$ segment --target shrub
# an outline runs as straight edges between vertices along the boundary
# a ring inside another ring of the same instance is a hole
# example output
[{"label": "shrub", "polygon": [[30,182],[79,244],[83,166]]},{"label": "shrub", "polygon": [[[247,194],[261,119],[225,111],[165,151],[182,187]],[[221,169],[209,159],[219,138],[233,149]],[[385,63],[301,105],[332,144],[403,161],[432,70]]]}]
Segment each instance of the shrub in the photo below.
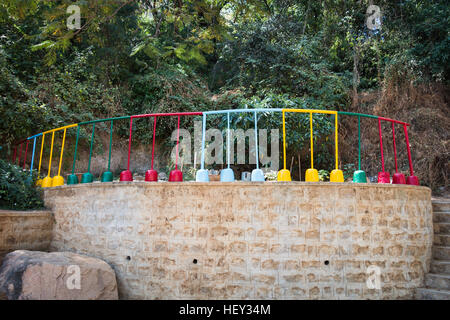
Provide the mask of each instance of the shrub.
[{"label": "shrub", "polygon": [[323,182],[325,181],[329,181],[330,177],[329,176],[330,172],[327,170],[319,170],[318,173],[319,177],[319,181]]},{"label": "shrub", "polygon": [[35,177],[30,177],[29,172],[23,170],[17,166],[0,159],[0,208],[5,209],[21,210],[28,209],[38,209],[43,208],[42,191],[41,189],[35,186]]}]

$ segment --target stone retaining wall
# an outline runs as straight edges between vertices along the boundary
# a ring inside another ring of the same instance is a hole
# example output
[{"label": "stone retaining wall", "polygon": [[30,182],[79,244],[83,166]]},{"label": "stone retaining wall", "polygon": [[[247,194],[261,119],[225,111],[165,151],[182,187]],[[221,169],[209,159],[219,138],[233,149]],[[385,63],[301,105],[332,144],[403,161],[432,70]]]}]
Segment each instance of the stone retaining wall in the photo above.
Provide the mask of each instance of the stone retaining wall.
[{"label": "stone retaining wall", "polygon": [[[365,299],[413,298],[414,289],[423,285],[424,274],[429,270],[433,230],[430,192],[429,188],[401,185],[319,183],[290,182],[286,183],[248,183],[244,182],[224,183],[152,183],[140,182],[126,183],[112,182],[57,187],[45,189],[45,202],[53,211],[55,222],[51,248],[60,251],[72,251],[100,258],[108,262],[116,271],[120,297],[127,299]],[[367,268],[372,265],[380,268],[381,290],[369,289],[366,284],[368,276]]]},{"label": "stone retaining wall", "polygon": [[53,220],[52,215],[50,211],[22,211],[0,210],[0,266],[4,256],[11,251],[22,249],[27,250],[36,250],[45,251],[49,249],[50,243],[52,238]]}]

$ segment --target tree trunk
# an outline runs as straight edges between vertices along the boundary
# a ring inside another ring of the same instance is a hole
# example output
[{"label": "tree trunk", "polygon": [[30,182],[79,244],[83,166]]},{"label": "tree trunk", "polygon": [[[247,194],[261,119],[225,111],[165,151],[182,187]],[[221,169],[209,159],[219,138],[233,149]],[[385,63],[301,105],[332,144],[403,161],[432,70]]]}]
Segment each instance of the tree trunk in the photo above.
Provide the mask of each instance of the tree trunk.
[{"label": "tree trunk", "polygon": [[310,1],[308,0],[307,7],[307,9],[305,13],[305,19],[302,31],[302,35],[304,35],[306,30],[307,23],[310,7]]},{"label": "tree trunk", "polygon": [[295,157],[293,156],[291,160],[290,171],[291,172],[292,172],[292,168],[294,160]]}]

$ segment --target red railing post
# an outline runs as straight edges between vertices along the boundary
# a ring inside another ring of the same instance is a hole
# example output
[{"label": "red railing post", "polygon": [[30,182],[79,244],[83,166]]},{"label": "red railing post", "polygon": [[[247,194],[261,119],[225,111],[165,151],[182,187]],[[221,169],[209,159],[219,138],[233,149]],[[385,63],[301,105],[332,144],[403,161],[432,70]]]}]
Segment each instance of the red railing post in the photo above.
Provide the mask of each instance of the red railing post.
[{"label": "red railing post", "polygon": [[397,157],[397,153],[395,137],[395,124],[396,123],[392,122],[392,127],[393,141],[394,153],[395,167],[395,171],[398,172]]},{"label": "red railing post", "polygon": [[177,132],[177,136],[176,151],[176,157],[175,170],[178,170],[178,157],[179,139],[180,123],[180,116],[178,116]]},{"label": "red railing post", "polygon": [[130,170],[130,163],[131,147],[132,131],[133,118],[131,116],[130,120],[129,133],[129,146],[128,155],[127,170]]},{"label": "red railing post", "polygon": [[152,155],[151,166],[151,170],[154,170],[154,158],[155,144],[156,128],[156,122],[157,118],[158,117],[154,116],[153,130],[153,134],[152,149]]},{"label": "red railing post", "polygon": [[379,117],[378,122],[378,127],[379,133],[380,145],[381,155],[382,167],[382,171],[385,172],[384,160],[383,145],[382,136],[381,125],[381,121]]},{"label": "red railing post", "polygon": [[24,143],[20,143],[20,146],[18,158],[17,165],[20,166],[20,162],[22,151],[22,144]]},{"label": "red railing post", "polygon": [[407,126],[405,125],[403,125],[405,136],[406,143],[408,156],[409,165],[410,171],[410,175],[413,176],[414,176],[412,160],[410,148],[409,139],[408,135]]}]

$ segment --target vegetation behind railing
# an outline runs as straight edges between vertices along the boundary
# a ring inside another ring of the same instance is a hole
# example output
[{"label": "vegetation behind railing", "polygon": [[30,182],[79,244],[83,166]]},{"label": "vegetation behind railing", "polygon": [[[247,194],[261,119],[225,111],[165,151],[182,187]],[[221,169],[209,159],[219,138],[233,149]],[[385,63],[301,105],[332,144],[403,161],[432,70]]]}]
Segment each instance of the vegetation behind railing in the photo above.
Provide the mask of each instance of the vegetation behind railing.
[{"label": "vegetation behind railing", "polygon": [[36,187],[35,180],[36,176],[30,177],[29,171],[24,171],[19,167],[8,162],[0,159],[0,209],[11,209],[16,210],[35,209],[39,209],[44,207],[41,188]]}]

